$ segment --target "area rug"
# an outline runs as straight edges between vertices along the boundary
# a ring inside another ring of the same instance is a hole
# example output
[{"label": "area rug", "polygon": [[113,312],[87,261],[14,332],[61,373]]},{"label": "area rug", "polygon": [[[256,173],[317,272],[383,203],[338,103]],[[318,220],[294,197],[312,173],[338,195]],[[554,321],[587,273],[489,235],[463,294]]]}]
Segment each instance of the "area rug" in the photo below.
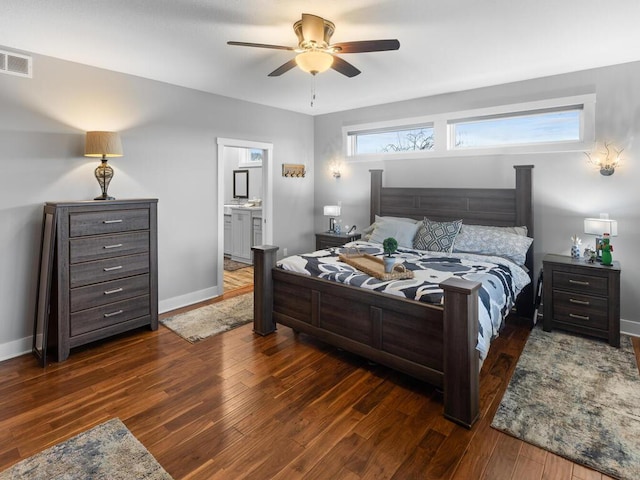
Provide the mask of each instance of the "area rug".
[{"label": "area rug", "polygon": [[103,480],[129,480],[133,479],[156,480],[171,480],[172,478],[118,418],[108,421],[22,461],[0,473],[0,480],[76,480],[80,479]]},{"label": "area rug", "polygon": [[224,332],[253,321],[253,293],[251,292],[199,308],[160,321],[167,327],[191,343],[196,342],[219,333]]},{"label": "area rug", "polygon": [[229,271],[234,271],[253,266],[250,264],[248,264],[240,262],[235,261],[225,257],[224,260],[224,270]]},{"label": "area rug", "polygon": [[619,349],[600,341],[558,331],[546,332],[537,326],[531,332],[491,426],[515,437],[613,477],[624,479],[640,479],[640,378],[630,338],[623,335]]}]

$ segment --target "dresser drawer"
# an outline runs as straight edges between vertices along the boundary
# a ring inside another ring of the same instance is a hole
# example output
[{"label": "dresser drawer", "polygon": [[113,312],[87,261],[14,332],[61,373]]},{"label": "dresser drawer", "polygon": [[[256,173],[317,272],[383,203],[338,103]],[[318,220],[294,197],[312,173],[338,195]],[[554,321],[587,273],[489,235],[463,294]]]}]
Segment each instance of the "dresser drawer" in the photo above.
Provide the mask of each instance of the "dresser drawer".
[{"label": "dresser drawer", "polygon": [[136,318],[150,314],[149,295],[142,296],[86,310],[71,314],[70,320],[70,335],[71,337],[127,321]]},{"label": "dresser drawer", "polygon": [[599,295],[604,296],[608,295],[608,278],[605,276],[597,276],[573,273],[565,272],[557,270],[553,272],[553,283],[554,289],[566,290],[587,295]]},{"label": "dresser drawer", "polygon": [[70,240],[70,260],[71,264],[133,254],[144,253],[149,251],[149,232],[133,232],[132,233],[78,238]]},{"label": "dresser drawer", "polygon": [[98,261],[75,264],[70,266],[70,287],[74,288],[92,284],[100,283],[121,278],[148,273],[149,271],[149,255],[145,254],[138,254],[129,256],[117,257]]},{"label": "dresser drawer", "polygon": [[145,274],[83,287],[72,289],[70,291],[70,312],[74,312],[115,302],[142,295],[148,292],[150,287],[149,282],[149,275]]},{"label": "dresser drawer", "polygon": [[144,230],[149,229],[150,221],[148,209],[132,209],[130,210],[107,210],[98,212],[82,213],[72,213],[69,215],[70,237],[105,234],[138,230]]},{"label": "dresser drawer", "polygon": [[577,325],[600,329],[606,329],[608,325],[608,301],[606,297],[591,297],[578,294],[554,290],[553,297],[553,310],[554,320]]}]

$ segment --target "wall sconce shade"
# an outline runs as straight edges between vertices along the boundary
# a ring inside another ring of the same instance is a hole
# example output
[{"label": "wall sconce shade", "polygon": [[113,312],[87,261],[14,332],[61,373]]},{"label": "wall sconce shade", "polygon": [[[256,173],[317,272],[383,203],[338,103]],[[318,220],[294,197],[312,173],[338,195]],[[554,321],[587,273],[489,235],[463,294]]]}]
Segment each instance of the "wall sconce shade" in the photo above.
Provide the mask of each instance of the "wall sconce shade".
[{"label": "wall sconce shade", "polygon": [[336,226],[335,217],[339,217],[341,213],[341,207],[338,205],[325,205],[323,209],[324,216],[329,216],[329,228],[328,233],[336,233]]},{"label": "wall sconce shade", "polygon": [[602,150],[596,151],[591,154],[586,152],[585,153],[589,159],[589,163],[595,165],[603,176],[610,176],[615,172],[615,168],[620,165],[621,158],[620,157],[624,149],[617,150],[611,143],[604,143]]},{"label": "wall sconce shade", "polygon": [[295,61],[299,68],[304,71],[313,75],[324,72],[332,66],[334,58],[331,54],[325,52],[314,50],[309,51],[298,54],[295,58]]},{"label": "wall sconce shade", "polygon": [[114,174],[112,167],[108,165],[107,158],[118,157],[123,157],[123,151],[120,137],[117,132],[99,131],[91,131],[86,133],[85,144],[85,151],[84,156],[101,158],[101,163],[95,170],[95,176],[101,188],[102,194],[94,200],[113,200],[114,197],[109,196],[107,192],[109,184]]}]

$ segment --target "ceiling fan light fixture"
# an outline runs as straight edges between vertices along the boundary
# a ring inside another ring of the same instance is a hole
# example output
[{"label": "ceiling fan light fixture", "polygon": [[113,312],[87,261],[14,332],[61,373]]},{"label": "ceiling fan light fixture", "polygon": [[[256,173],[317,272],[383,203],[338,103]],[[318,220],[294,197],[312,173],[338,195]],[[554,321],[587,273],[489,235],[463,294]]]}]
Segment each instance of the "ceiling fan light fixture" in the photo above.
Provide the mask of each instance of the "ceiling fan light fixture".
[{"label": "ceiling fan light fixture", "polygon": [[313,75],[324,72],[332,66],[334,58],[331,54],[320,51],[308,51],[299,54],[295,57],[295,61],[299,68],[304,71]]}]

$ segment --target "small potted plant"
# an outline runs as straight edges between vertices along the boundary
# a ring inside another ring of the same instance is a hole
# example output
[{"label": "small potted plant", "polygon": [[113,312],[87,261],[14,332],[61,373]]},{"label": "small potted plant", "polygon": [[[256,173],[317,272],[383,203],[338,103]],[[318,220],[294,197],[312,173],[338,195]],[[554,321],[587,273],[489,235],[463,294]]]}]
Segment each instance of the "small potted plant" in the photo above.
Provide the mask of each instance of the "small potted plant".
[{"label": "small potted plant", "polygon": [[392,237],[389,237],[383,240],[383,251],[387,255],[383,257],[385,270],[385,273],[390,273],[393,269],[395,262],[395,258],[391,255],[397,251],[398,243],[396,239]]}]

